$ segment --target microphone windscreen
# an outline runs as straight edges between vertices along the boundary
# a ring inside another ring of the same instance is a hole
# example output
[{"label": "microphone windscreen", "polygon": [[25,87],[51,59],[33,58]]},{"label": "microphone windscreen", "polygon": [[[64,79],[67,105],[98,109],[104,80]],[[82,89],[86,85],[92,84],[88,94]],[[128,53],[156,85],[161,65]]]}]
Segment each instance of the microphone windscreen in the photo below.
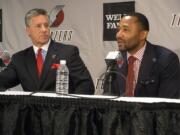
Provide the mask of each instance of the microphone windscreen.
[{"label": "microphone windscreen", "polygon": [[112,51],[108,53],[105,59],[105,61],[107,65],[107,66],[111,66],[117,64],[118,61],[123,59],[122,55],[120,51]]}]

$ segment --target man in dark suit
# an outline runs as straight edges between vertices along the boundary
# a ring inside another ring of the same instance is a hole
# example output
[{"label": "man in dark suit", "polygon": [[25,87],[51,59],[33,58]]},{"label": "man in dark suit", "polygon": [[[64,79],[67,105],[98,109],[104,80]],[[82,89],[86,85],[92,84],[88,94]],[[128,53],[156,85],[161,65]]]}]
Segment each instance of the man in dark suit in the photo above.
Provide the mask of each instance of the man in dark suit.
[{"label": "man in dark suit", "polygon": [[[50,38],[50,26],[49,28],[50,22],[49,17],[44,9],[33,9],[28,11],[25,17],[26,30],[28,34],[32,41],[33,46],[32,46],[13,55],[10,63],[4,71],[0,73],[0,89],[7,89],[15,86],[21,84],[23,89],[26,91],[55,91],[56,75],[56,71],[59,65],[59,60],[66,60],[67,65],[69,70],[69,93],[84,94],[94,94],[94,87],[93,82],[88,70],[79,55],[79,52],[77,47],[71,45],[67,45],[60,43],[53,42]],[[38,72],[37,68],[38,68],[36,59],[38,54],[38,50],[41,50],[40,55],[43,62],[42,72]]]},{"label": "man in dark suit", "polygon": [[[158,97],[175,98],[179,98],[180,86],[180,65],[178,57],[175,53],[164,47],[152,44],[146,40],[149,30],[149,23],[147,19],[143,14],[139,13],[132,13],[124,16],[120,21],[119,25],[119,29],[116,35],[119,49],[122,53],[123,59],[123,64],[115,65],[114,70],[119,74],[109,74],[112,78],[112,88],[109,90],[107,85],[105,85],[104,94],[108,94],[122,96],[148,97]],[[130,57],[134,57],[134,61],[132,65],[128,61]],[[130,75],[132,79],[132,74],[133,72],[133,78],[131,83],[129,77]],[[123,74],[126,78],[126,81],[122,76]],[[133,66],[132,72],[129,69]],[[107,76],[106,81],[110,78]]]}]

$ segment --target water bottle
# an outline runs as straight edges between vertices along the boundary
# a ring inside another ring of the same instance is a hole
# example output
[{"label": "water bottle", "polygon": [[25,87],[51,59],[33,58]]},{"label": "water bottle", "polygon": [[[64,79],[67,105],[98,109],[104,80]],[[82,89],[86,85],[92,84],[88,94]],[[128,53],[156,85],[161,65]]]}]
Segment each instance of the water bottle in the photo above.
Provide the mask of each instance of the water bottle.
[{"label": "water bottle", "polygon": [[60,60],[60,66],[57,70],[56,83],[56,93],[64,95],[68,94],[69,84],[69,71],[67,66],[66,65],[66,60]]}]

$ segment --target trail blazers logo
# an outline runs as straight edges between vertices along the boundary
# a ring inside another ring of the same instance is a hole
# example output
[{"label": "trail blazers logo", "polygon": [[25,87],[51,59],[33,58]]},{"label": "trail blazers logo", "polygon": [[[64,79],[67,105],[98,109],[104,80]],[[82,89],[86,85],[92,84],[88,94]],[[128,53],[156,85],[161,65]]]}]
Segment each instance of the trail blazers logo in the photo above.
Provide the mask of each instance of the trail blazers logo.
[{"label": "trail blazers logo", "polygon": [[170,27],[175,28],[180,28],[180,13],[173,13],[172,16]]},{"label": "trail blazers logo", "polygon": [[53,27],[57,27],[63,22],[64,18],[64,10],[63,12],[64,5],[58,5],[54,7],[50,12],[50,22],[51,22],[50,26]]},{"label": "trail blazers logo", "polygon": [[72,30],[66,30],[68,29],[64,30],[59,28],[63,22],[65,17],[65,14],[63,10],[65,6],[63,5],[57,5],[50,11],[49,16],[50,14],[50,21],[51,33],[51,37],[52,39],[57,41],[60,42],[67,41],[71,41],[73,32]]}]

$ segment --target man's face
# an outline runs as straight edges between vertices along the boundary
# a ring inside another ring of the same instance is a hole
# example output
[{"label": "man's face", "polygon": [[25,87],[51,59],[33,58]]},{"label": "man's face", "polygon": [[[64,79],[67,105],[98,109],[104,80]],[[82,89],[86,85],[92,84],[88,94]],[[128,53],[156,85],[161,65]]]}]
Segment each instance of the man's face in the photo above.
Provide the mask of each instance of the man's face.
[{"label": "man's face", "polygon": [[138,51],[138,50],[145,44],[141,42],[144,41],[145,41],[144,34],[140,25],[137,21],[137,18],[135,17],[130,16],[126,16],[124,17],[120,20],[119,27],[118,31],[116,35],[117,40],[119,49],[121,51],[127,51],[132,54]]},{"label": "man's face", "polygon": [[48,16],[42,15],[38,15],[40,16],[35,16],[31,18],[30,26],[26,27],[26,30],[34,45],[37,45],[35,46],[40,47],[48,42],[50,37],[50,33],[49,20]]}]

